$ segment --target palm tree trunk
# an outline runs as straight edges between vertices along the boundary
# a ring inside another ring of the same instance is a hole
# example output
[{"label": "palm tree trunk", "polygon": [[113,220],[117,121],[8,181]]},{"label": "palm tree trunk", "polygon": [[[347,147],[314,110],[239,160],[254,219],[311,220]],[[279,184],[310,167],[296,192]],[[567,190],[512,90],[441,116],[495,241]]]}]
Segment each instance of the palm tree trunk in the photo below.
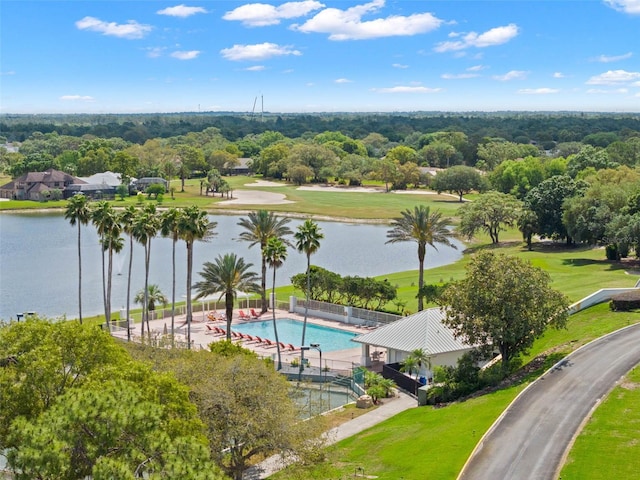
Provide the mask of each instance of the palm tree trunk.
[{"label": "palm tree trunk", "polygon": [[192,348],[191,347],[191,329],[192,313],[191,290],[192,262],[193,256],[193,243],[187,242],[187,283],[186,287],[187,293],[187,311],[186,315],[187,331],[187,335],[188,349]]},{"label": "palm tree trunk", "polygon": [[127,340],[131,342],[131,334],[129,321],[130,317],[130,301],[131,279],[132,268],[133,254],[133,237],[134,236],[130,235],[130,255],[128,269],[127,291],[126,304],[126,314]]},{"label": "palm tree trunk", "polygon": [[151,246],[151,238],[147,240],[148,246],[146,250],[146,257],[145,264],[146,262],[145,271],[145,308],[146,312],[147,334],[150,341],[151,337],[149,318],[149,300],[148,281],[150,264]]},{"label": "palm tree trunk", "polygon": [[276,271],[276,267],[274,267],[273,272],[272,296],[274,303],[272,310],[273,314],[273,321],[274,333],[277,350],[278,365],[277,368],[278,371],[282,369],[281,355],[281,351],[278,334],[276,321],[275,304],[275,291]]},{"label": "palm tree trunk", "polygon": [[103,304],[105,319],[107,314],[106,287],[106,280],[105,261],[104,240],[104,236],[101,237],[100,246],[102,255],[101,260],[102,282]]},{"label": "palm tree trunk", "polygon": [[171,324],[171,344],[172,348],[174,347],[175,327],[175,302],[176,280],[176,276],[175,253],[177,240],[174,234],[173,240],[172,253],[172,301]]},{"label": "palm tree trunk", "polygon": [[110,326],[111,318],[111,298],[112,278],[113,252],[111,240],[111,235],[109,240],[108,261],[107,279],[106,300],[106,321],[108,326]]},{"label": "palm tree trunk", "polygon": [[227,291],[225,295],[226,322],[226,340],[231,341],[231,326],[233,314],[233,310],[234,298],[233,291]]},{"label": "palm tree trunk", "polygon": [[[267,270],[266,259],[263,253],[262,255],[262,269],[261,286],[262,308],[262,314],[268,311],[268,305],[266,295],[266,280]],[[262,246],[262,251],[264,251],[264,246]]]},{"label": "palm tree trunk", "polygon": [[79,321],[81,325],[83,323],[82,312],[82,296],[81,292],[82,278],[82,272],[81,249],[81,223],[82,222],[78,221],[78,234],[77,239],[78,253],[79,277],[78,293],[79,315]]},{"label": "palm tree trunk", "polygon": [[418,289],[419,293],[418,298],[418,311],[423,311],[423,298],[421,294],[423,288],[424,282],[424,261],[426,249],[426,245],[420,243],[418,248],[419,266],[419,276]]},{"label": "palm tree trunk", "polygon": [[[310,298],[310,254],[307,254],[307,277],[306,300],[305,305],[303,327],[301,343],[302,348],[305,344],[305,339],[307,322],[308,314],[308,309]],[[304,366],[304,354],[305,350],[301,349],[301,360],[299,370],[298,381],[301,381],[301,376]]]}]

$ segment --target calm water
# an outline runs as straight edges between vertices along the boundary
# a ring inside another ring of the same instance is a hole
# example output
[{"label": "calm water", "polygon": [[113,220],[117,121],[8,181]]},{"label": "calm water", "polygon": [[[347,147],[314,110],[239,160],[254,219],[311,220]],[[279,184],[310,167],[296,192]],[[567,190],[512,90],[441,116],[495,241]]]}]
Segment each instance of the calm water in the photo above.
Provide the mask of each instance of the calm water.
[{"label": "calm water", "polygon": [[[357,335],[353,333],[329,327],[307,323],[305,335],[305,344],[319,344],[323,351],[334,351],[355,348],[359,345],[350,341]],[[286,344],[299,345],[302,334],[303,323],[299,321],[291,319],[277,319],[278,337],[280,341]],[[272,320],[265,320],[254,322],[234,325],[233,330],[242,333],[259,336],[264,339],[276,340]]]},{"label": "calm water", "polygon": [[[15,318],[17,312],[34,311],[44,315],[77,317],[78,277],[77,244],[77,227],[71,227],[62,214],[0,213],[0,319]],[[311,263],[343,275],[375,276],[418,268],[417,249],[415,243],[385,244],[388,226],[331,222],[318,222],[325,237],[317,253],[311,257]],[[194,251],[194,283],[198,281],[203,262],[212,261],[217,255],[234,252],[253,264],[256,272],[260,272],[260,252],[257,246],[249,249],[247,243],[236,240],[242,229],[236,224],[242,216],[215,215],[210,218],[217,223],[217,235],[210,243],[196,243]],[[95,229],[91,225],[82,227],[83,315],[94,315],[103,312],[100,247]],[[159,285],[164,294],[171,300],[172,270],[171,258],[172,240],[159,237],[152,242],[150,273],[150,283]],[[112,297],[112,310],[116,312],[125,306],[129,249],[127,238],[123,252],[115,257]],[[291,276],[306,271],[306,256],[289,247],[286,263],[277,271],[276,286],[290,284]],[[176,249],[176,301],[184,301],[186,292],[186,250],[184,242],[178,242]],[[426,268],[453,263],[461,257],[461,250],[440,246],[437,251],[428,248],[426,260]],[[132,297],[144,287],[144,263],[142,246],[135,245],[133,255]],[[289,226],[293,231],[302,220],[292,220]],[[273,272],[269,269],[267,285],[271,286]]]}]

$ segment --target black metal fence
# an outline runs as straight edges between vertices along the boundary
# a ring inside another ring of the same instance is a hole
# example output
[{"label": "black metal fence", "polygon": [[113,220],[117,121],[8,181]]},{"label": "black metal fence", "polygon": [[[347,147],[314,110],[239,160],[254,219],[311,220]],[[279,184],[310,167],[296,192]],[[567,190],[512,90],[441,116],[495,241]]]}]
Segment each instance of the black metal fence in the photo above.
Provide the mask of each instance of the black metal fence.
[{"label": "black metal fence", "polygon": [[418,388],[424,385],[415,379],[411,378],[400,371],[401,366],[400,363],[394,363],[392,364],[387,364],[383,365],[382,375],[384,378],[393,380],[397,386],[412,395],[417,396]]}]

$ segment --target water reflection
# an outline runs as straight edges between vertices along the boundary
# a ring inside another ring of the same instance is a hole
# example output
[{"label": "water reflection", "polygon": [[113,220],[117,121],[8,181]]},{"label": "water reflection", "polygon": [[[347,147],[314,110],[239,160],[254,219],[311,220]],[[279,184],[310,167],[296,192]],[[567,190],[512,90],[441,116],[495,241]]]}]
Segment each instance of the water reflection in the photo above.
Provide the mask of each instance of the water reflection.
[{"label": "water reflection", "polygon": [[[43,213],[1,213],[0,218],[0,319],[14,318],[17,312],[33,311],[50,316],[67,315],[77,317],[78,264],[77,259],[77,228],[70,225],[61,214]],[[417,249],[414,243],[385,244],[388,226],[320,221],[319,225],[324,235],[319,251],[312,256],[312,263],[343,275],[374,276],[417,268]],[[211,261],[219,254],[235,252],[253,264],[256,272],[260,271],[260,254],[258,246],[248,249],[248,243],[236,240],[241,230],[237,225],[240,216],[215,215],[210,218],[218,223],[214,239],[208,243],[196,243],[194,251],[194,282],[199,280],[199,272],[204,261]],[[83,289],[83,315],[94,315],[102,312],[101,256],[97,233],[91,225],[82,228]],[[163,292],[170,298],[172,269],[171,258],[172,240],[158,237],[152,244],[150,275],[150,282],[158,284]],[[115,257],[112,302],[113,312],[125,306],[129,249],[127,240],[123,252]],[[290,276],[306,271],[306,257],[294,249],[289,249],[287,261],[277,272],[277,285],[290,284]],[[425,264],[426,268],[452,263],[461,257],[461,251],[439,245],[438,252],[429,248]],[[176,252],[176,295],[178,300],[184,300],[186,269],[186,250],[184,242],[178,242]],[[135,245],[133,256],[132,296],[144,286],[144,263],[142,246]],[[293,231],[303,221],[292,220],[290,225]],[[269,274],[268,286],[272,278]]]}]

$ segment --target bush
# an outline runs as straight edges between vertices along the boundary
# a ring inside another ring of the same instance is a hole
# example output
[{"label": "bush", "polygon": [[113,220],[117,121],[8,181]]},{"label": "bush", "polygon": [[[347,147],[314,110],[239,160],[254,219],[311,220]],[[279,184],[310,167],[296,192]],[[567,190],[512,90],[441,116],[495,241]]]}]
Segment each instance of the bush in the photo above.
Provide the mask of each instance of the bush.
[{"label": "bush", "polygon": [[629,311],[633,310],[640,309],[640,290],[636,290],[634,291],[626,292],[613,297],[609,304],[612,311]]},{"label": "bush", "polygon": [[616,244],[610,244],[605,247],[605,251],[606,257],[609,260],[619,260],[619,257],[618,248]]}]

